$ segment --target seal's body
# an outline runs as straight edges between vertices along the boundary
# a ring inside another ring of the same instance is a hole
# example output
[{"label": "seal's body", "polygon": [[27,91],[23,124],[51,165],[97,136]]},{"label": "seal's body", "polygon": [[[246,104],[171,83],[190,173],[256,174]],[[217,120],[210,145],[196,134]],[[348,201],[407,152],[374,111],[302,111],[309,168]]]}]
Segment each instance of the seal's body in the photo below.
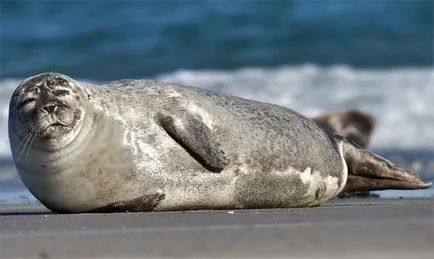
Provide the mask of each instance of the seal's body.
[{"label": "seal's body", "polygon": [[[316,205],[339,194],[346,186],[348,175],[348,159],[355,176],[360,161],[372,167],[390,163],[320,128],[315,123],[290,109],[270,104],[215,93],[193,87],[143,80],[126,80],[100,85],[79,82],[60,74],[48,73],[29,78],[18,87],[11,100],[9,126],[12,153],[20,176],[33,194],[52,211],[67,212],[177,210],[240,208],[296,207]],[[427,188],[416,176],[406,172],[406,182],[413,181],[412,185],[389,185],[368,185],[377,189],[392,187],[405,188]],[[345,188],[350,190],[359,188],[358,181],[351,181],[357,186]]]}]

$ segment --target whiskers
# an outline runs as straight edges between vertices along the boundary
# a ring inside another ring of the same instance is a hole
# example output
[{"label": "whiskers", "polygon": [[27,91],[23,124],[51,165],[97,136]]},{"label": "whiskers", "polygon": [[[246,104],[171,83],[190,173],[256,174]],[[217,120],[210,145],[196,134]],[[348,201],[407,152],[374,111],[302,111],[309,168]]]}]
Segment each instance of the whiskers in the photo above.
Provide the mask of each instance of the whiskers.
[{"label": "whiskers", "polygon": [[30,129],[26,128],[28,127],[24,127],[22,128],[16,132],[6,140],[4,144],[6,145],[6,144],[10,143],[11,138],[12,139],[17,140],[19,140],[20,135],[21,135]]},{"label": "whiskers", "polygon": [[34,143],[37,143],[40,137],[42,131],[40,125],[38,124],[32,124],[26,123],[27,127],[25,126],[17,132],[12,136],[9,138],[11,139],[13,138],[20,142],[16,148],[16,152],[19,153],[17,160],[21,160],[22,159],[24,154],[25,154],[24,159],[27,159]]}]

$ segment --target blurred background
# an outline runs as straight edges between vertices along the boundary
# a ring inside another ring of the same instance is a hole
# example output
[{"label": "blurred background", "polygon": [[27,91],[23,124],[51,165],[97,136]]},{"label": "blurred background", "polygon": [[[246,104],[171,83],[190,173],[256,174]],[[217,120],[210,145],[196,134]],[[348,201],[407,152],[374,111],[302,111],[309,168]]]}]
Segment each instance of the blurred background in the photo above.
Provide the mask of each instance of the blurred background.
[{"label": "blurred background", "polygon": [[[358,109],[374,116],[379,122],[372,141],[372,149],[390,160],[419,172],[427,180],[432,180],[434,175],[434,124],[433,13],[433,1],[298,1],[112,1],[108,2],[94,1],[67,2],[39,1],[31,2],[17,1],[0,3],[0,112],[0,201],[26,201],[34,199],[21,184],[13,168],[7,134],[8,102],[13,90],[24,78],[38,73],[50,71],[64,73],[77,79],[98,82],[128,78],[146,78],[190,84],[215,91],[287,106],[309,116],[346,109]],[[433,189],[426,191],[398,192],[382,192],[382,196],[425,196],[434,194]]]}]

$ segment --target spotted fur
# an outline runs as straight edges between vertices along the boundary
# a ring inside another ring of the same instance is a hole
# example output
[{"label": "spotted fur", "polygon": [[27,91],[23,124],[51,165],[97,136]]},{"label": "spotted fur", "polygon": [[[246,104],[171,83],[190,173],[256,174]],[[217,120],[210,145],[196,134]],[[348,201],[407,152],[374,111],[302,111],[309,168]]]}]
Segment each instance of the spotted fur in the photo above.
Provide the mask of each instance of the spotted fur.
[{"label": "spotted fur", "polygon": [[[45,205],[54,211],[68,212],[143,210],[169,210],[289,207],[314,206],[337,195],[346,183],[347,168],[342,156],[342,150],[334,138],[310,120],[288,108],[211,92],[194,87],[144,80],[124,80],[101,85],[79,82],[61,74],[47,73],[28,78],[19,86],[12,97],[10,106],[9,129],[12,151],[19,174],[32,193]],[[16,133],[24,127],[43,127],[45,131],[44,136],[27,145],[29,152],[25,159],[18,159],[21,144],[26,137]],[[38,112],[53,104],[59,108],[48,108],[49,117],[37,116],[29,123],[23,114]],[[34,104],[24,104],[26,112],[18,108],[29,96]],[[55,125],[60,121],[69,125],[64,130]]]}]

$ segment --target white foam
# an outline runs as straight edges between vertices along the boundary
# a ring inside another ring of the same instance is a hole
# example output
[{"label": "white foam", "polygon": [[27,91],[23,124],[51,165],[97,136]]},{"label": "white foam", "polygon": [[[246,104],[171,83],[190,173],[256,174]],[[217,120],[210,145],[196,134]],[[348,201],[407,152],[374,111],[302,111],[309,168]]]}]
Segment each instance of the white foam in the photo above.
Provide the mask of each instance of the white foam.
[{"label": "white foam", "polygon": [[10,149],[10,144],[8,138],[8,124],[9,102],[13,92],[18,85],[22,80],[8,79],[4,79],[0,81],[0,157],[12,157]]}]

